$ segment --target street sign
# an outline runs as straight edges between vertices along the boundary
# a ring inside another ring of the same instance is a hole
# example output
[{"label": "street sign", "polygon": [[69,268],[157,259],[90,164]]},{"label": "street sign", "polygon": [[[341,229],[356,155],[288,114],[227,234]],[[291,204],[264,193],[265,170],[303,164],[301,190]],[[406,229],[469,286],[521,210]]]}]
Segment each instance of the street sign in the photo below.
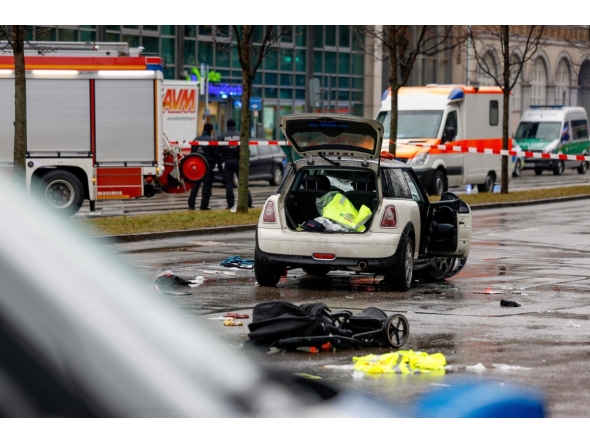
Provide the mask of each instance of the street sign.
[{"label": "street sign", "polygon": [[258,111],[261,110],[261,98],[259,97],[254,97],[249,99],[249,109],[254,111]]}]

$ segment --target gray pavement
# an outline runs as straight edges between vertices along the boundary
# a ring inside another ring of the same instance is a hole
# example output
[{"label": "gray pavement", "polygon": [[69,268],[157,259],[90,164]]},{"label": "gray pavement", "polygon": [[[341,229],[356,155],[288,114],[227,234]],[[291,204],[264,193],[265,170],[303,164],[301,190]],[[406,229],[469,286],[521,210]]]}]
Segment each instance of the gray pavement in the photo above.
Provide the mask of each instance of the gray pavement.
[{"label": "gray pavement", "polygon": [[[441,284],[417,284],[407,293],[393,292],[382,285],[380,277],[356,275],[346,272],[334,272],[320,279],[307,276],[300,270],[289,271],[276,288],[263,288],[256,285],[253,271],[220,267],[219,263],[232,254],[252,259],[255,233],[249,232],[178,238],[110,245],[106,247],[146,278],[146,285],[151,284],[158,273],[168,269],[183,277],[205,276],[205,283],[199,287],[174,289],[187,294],[162,295],[174,300],[197,322],[202,322],[233,346],[237,353],[246,353],[247,327],[224,327],[221,321],[208,319],[236,310],[249,314],[254,306],[262,301],[285,300],[297,304],[322,301],[334,309],[360,310],[370,306],[376,306],[390,313],[402,313],[410,321],[410,337],[404,348],[429,352],[442,352],[455,370],[442,375],[358,375],[347,367],[328,368],[324,365],[350,366],[352,356],[386,353],[387,349],[338,350],[333,353],[255,353],[255,358],[267,365],[319,376],[334,386],[358,391],[401,405],[408,405],[419,395],[442,385],[449,385],[466,379],[493,380],[501,391],[506,384],[513,383],[542,392],[547,398],[550,417],[590,417],[590,375],[587,370],[588,342],[590,331],[590,224],[587,201],[479,211],[474,214],[474,234],[468,264],[461,274]],[[519,308],[500,307],[501,298],[521,303]],[[480,363],[486,368],[480,373],[467,368]],[[500,370],[499,363],[525,369]],[[502,294],[479,294],[488,287]]]}]

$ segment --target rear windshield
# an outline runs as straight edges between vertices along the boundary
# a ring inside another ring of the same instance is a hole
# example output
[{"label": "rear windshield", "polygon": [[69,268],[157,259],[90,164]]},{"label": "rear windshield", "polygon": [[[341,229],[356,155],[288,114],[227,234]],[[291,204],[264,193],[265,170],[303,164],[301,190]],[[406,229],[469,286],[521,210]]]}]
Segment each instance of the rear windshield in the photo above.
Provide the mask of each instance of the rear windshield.
[{"label": "rear windshield", "polygon": [[561,122],[521,122],[519,125],[514,138],[517,139],[536,139],[544,141],[552,141],[560,138]]},{"label": "rear windshield", "polygon": [[320,147],[325,147],[329,149],[344,149],[348,147],[352,147],[367,151],[369,154],[375,152],[378,138],[377,132],[369,125],[365,123],[355,122],[345,122],[347,123],[313,120],[315,121],[288,121],[286,131],[298,151],[305,151],[314,150]]}]

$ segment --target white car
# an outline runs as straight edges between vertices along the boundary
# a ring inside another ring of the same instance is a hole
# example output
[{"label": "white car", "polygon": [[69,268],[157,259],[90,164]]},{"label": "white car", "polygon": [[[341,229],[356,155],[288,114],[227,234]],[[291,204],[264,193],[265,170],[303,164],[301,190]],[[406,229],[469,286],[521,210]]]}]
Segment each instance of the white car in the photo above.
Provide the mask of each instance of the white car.
[{"label": "white car", "polygon": [[[332,114],[299,114],[281,117],[281,129],[295,152],[304,158],[295,161],[291,160],[292,167],[285,177],[277,193],[267,199],[257,226],[255,253],[255,275],[260,286],[275,286],[286,269],[302,268],[308,274],[323,275],[335,270],[348,270],[362,273],[383,274],[390,284],[402,291],[409,289],[417,273],[423,278],[436,280],[448,278],[463,269],[469,252],[471,236],[471,211],[468,205],[452,193],[444,193],[440,202],[429,202],[428,197],[412,168],[401,162],[379,158],[384,126],[374,120],[352,116]],[[359,220],[352,212],[340,211],[338,204],[347,205],[346,199],[366,217]],[[303,226],[321,230],[320,223],[327,231],[302,231]],[[322,202],[336,205],[327,211]]]}]

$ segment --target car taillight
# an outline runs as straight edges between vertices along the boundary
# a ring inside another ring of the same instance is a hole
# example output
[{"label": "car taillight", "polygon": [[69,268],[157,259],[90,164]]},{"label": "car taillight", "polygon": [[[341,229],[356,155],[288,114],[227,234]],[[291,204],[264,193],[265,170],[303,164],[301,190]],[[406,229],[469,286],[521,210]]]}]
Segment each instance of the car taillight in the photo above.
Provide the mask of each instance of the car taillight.
[{"label": "car taillight", "polygon": [[385,208],[380,225],[381,228],[396,228],[398,225],[397,219],[397,215],[395,207],[390,205]]},{"label": "car taillight", "polygon": [[312,257],[317,260],[331,260],[335,259],[335,255],[334,254],[326,253],[315,253],[311,255],[313,256]]},{"label": "car taillight", "polygon": [[275,208],[274,202],[273,201],[269,201],[265,206],[263,214],[263,222],[266,223],[276,223]]}]

